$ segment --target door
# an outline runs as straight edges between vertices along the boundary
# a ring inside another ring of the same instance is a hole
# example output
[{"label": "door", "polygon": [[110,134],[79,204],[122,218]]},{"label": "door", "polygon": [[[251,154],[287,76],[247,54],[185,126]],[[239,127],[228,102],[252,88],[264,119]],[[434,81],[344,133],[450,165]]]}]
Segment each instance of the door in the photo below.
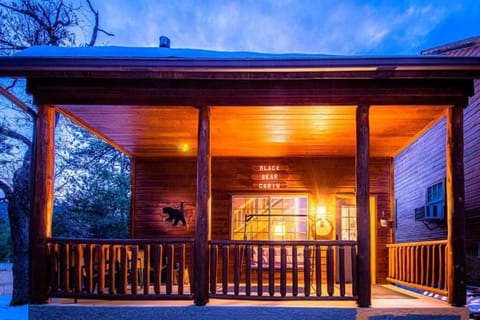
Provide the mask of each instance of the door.
[{"label": "door", "polygon": [[[336,205],[336,221],[337,225],[336,232],[336,240],[351,240],[356,241],[358,240],[357,233],[357,212],[355,202],[355,198],[353,197],[341,198],[337,198]],[[372,196],[370,199],[370,228],[371,254],[371,279],[372,283],[376,283],[376,235],[376,199]],[[345,248],[345,270],[351,270],[352,263],[351,258],[351,248]],[[345,277],[346,282],[351,282],[353,276],[348,271]],[[338,262],[337,265],[337,282],[338,278]]]}]

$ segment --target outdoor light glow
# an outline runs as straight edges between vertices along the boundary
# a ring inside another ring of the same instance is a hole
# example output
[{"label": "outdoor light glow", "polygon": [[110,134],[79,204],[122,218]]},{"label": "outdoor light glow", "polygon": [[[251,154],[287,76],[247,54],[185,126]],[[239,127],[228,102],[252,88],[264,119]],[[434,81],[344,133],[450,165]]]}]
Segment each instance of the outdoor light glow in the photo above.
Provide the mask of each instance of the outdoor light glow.
[{"label": "outdoor light glow", "polygon": [[325,218],[326,216],[326,207],[324,206],[318,206],[317,209],[316,214],[317,218]]},{"label": "outdoor light glow", "polygon": [[190,149],[189,145],[186,143],[185,143],[181,145],[181,151],[184,152],[188,152]]},{"label": "outdoor light glow", "polygon": [[274,232],[275,236],[283,236],[285,233],[285,225],[283,224],[276,224],[274,227]]}]

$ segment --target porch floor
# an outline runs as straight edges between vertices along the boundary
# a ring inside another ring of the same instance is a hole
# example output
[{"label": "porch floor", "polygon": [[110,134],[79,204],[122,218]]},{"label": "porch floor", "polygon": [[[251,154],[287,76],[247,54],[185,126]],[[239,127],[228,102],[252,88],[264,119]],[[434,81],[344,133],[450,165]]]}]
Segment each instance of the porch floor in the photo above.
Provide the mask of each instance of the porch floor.
[{"label": "porch floor", "polygon": [[29,319],[76,319],[80,320],[100,318],[104,320],[115,319],[140,319],[144,320],[155,319],[200,320],[206,319],[241,320],[253,318],[278,320],[280,314],[282,320],[286,319],[299,320],[305,319],[388,320],[392,319],[411,320],[425,320],[429,319],[452,320],[469,320],[468,309],[451,307],[444,301],[405,290],[392,285],[372,285],[372,306],[368,308],[358,308],[355,301],[273,301],[218,299],[211,299],[206,307],[196,307],[191,300],[128,301],[92,300],[78,300],[76,304],[72,299],[55,299],[48,305],[29,305]]}]

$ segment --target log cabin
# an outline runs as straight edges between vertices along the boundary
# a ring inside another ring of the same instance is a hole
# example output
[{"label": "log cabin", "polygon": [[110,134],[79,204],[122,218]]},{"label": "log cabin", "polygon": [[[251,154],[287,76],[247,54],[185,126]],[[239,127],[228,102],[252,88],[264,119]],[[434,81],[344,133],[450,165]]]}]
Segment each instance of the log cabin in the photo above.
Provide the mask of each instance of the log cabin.
[{"label": "log cabin", "polygon": [[[281,300],[351,300],[363,308],[371,306],[371,285],[388,281],[413,284],[446,295],[451,306],[465,306],[465,233],[463,113],[474,93],[474,80],[480,76],[480,58],[436,56],[383,57],[337,56],[314,54],[268,54],[164,48],[91,47],[85,48],[32,47],[14,56],[0,58],[0,76],[27,78],[27,91],[37,106],[34,201],[31,227],[32,303],[43,304],[53,297],[69,297],[77,299],[168,300],[187,299],[202,307],[212,299]],[[54,143],[54,118],[58,111],[130,156],[132,165],[131,239],[52,239]],[[386,249],[395,239],[394,160],[423,133],[437,123],[442,116],[446,117],[446,139],[434,142],[445,147],[446,175],[445,179],[447,240],[423,246]],[[175,225],[166,220],[166,207],[174,208],[186,220]]]}]

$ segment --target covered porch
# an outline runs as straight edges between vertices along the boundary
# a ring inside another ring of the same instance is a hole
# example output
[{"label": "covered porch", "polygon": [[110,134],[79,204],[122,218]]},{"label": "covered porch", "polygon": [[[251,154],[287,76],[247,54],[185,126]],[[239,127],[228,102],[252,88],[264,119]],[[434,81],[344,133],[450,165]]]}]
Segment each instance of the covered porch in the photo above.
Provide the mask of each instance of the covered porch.
[{"label": "covered porch", "polygon": [[[392,243],[393,217],[391,158],[442,116],[447,116],[447,146],[447,211],[448,235],[441,258],[445,266],[441,285],[450,305],[465,306],[465,272],[463,189],[463,110],[473,92],[473,79],[480,74],[479,59],[435,57],[394,58],[368,58],[312,56],[288,57],[182,57],[182,50],[157,49],[154,56],[139,49],[135,55],[122,56],[118,51],[106,56],[87,55],[65,48],[33,49],[21,55],[0,60],[2,74],[27,77],[28,89],[39,109],[36,137],[35,203],[32,224],[32,298],[35,303],[45,303],[51,298],[140,300],[144,299],[193,300],[195,305],[204,306],[212,299],[283,300],[349,300],[361,307],[372,307],[372,282],[405,281],[405,272],[415,272],[415,268],[401,269],[393,265],[408,262],[415,265],[413,258],[400,258],[400,251],[391,250],[389,257],[386,245]],[[131,241],[51,238],[55,111],[59,112],[108,141],[132,158],[132,202]],[[250,238],[235,238],[233,199],[247,193],[248,199],[285,194],[306,194],[309,201],[304,214],[308,230],[303,240]],[[184,202],[187,209],[186,226],[165,226],[156,216],[165,204]],[[356,210],[356,240],[342,240],[337,208],[350,207]],[[333,225],[324,238],[317,238],[324,217]],[[424,272],[434,272],[433,264],[425,264]],[[327,213],[322,216],[319,208],[324,206]]]}]

